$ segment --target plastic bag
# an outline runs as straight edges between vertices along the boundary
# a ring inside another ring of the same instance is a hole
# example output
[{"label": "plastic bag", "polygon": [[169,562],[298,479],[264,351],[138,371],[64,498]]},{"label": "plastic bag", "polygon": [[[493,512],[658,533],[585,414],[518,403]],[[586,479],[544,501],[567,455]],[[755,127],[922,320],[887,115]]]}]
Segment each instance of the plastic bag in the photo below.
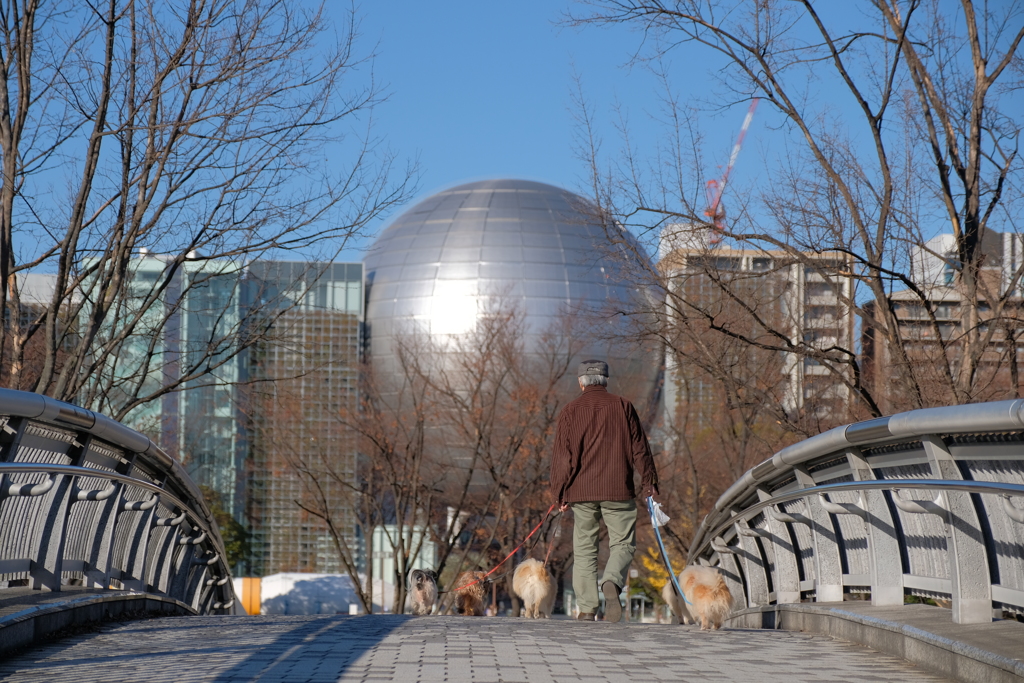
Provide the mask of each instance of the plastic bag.
[{"label": "plastic bag", "polygon": [[652,524],[655,528],[667,525],[670,519],[661,509],[661,504],[652,500],[651,502],[652,506]]}]

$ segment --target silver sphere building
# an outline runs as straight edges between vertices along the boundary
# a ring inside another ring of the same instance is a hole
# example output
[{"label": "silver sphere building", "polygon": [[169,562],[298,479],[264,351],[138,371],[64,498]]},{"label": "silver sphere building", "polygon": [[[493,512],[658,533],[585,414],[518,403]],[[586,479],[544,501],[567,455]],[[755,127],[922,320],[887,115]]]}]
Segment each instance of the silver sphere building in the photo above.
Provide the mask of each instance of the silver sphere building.
[{"label": "silver sphere building", "polygon": [[[612,302],[627,302],[638,293],[620,280],[621,258],[611,256],[605,231],[582,209],[589,205],[584,198],[554,186],[536,182],[502,179],[460,185],[425,198],[393,221],[365,254],[367,290],[366,319],[370,353],[377,371],[394,372],[394,334],[416,329],[435,335],[460,335],[472,330],[489,297],[499,296],[520,306],[533,339],[568,311],[584,309],[595,311]],[[641,412],[648,407],[657,379],[659,359],[629,344],[596,341],[581,350],[574,362],[593,357],[607,360],[610,366],[610,389],[633,400]],[[620,315],[597,321],[604,332],[625,332],[625,322]]]}]

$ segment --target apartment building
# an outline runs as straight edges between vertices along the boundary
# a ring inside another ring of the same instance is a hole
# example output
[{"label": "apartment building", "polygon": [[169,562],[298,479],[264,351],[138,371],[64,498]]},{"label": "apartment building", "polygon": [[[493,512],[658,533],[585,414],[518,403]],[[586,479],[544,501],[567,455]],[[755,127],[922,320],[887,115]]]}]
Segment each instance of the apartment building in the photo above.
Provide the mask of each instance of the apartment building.
[{"label": "apartment building", "polygon": [[[958,371],[971,323],[966,317],[955,240],[952,234],[941,234],[911,250],[911,277],[916,287],[895,291],[889,296],[891,310],[896,317],[902,353],[893,355],[892,342],[885,337],[884,326],[869,324],[876,315],[876,303],[868,301],[864,306],[867,322],[862,329],[862,352],[865,384],[873,388],[883,414],[905,409],[904,389],[892,380],[905,372],[911,372],[927,405],[958,403],[950,385],[950,376]],[[983,256],[979,275],[982,285],[978,294],[976,328],[980,340],[986,340],[978,358],[975,400],[996,400],[1018,396],[1024,386],[1019,369],[1024,363],[1024,304],[1021,272],[1024,267],[1024,236],[987,230],[980,243]]]},{"label": "apartment building", "polygon": [[[721,391],[722,378],[757,389],[757,396],[774,396],[786,413],[794,418],[807,414],[822,420],[843,414],[850,400],[849,391],[837,375],[847,371],[837,349],[854,350],[854,321],[850,304],[854,294],[848,259],[840,253],[793,253],[782,251],[697,247],[661,248],[659,265],[669,289],[667,322],[679,337],[670,346],[682,353],[667,353],[663,398],[669,412],[681,402],[714,406]],[[788,345],[819,350],[817,354],[771,350]]]}]

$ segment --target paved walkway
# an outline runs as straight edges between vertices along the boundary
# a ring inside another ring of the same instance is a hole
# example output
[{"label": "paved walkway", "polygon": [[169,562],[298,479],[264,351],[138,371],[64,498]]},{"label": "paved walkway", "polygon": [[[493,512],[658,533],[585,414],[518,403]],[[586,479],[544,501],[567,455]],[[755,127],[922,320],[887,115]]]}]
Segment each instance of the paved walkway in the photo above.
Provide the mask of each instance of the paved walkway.
[{"label": "paved walkway", "polygon": [[99,627],[98,631],[37,647],[0,664],[0,680],[12,682],[89,683],[169,681],[196,682],[326,683],[363,681],[436,682],[565,682],[744,681],[791,683],[818,681],[942,681],[893,657],[826,637],[781,631],[726,630],[706,633],[686,626],[593,623],[499,618],[373,616],[255,617],[167,617]]}]

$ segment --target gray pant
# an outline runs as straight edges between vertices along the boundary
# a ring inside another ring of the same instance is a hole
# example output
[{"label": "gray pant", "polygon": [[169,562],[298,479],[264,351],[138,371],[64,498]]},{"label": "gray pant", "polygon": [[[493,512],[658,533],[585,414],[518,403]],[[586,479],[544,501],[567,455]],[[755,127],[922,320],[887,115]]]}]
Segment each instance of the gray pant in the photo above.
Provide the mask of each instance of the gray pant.
[{"label": "gray pant", "polygon": [[573,586],[580,612],[596,613],[599,605],[597,574],[599,523],[603,517],[608,531],[610,552],[601,582],[610,581],[621,588],[626,586],[629,567],[636,549],[636,504],[634,500],[622,501],[571,503],[575,518],[573,542],[574,547]]}]

